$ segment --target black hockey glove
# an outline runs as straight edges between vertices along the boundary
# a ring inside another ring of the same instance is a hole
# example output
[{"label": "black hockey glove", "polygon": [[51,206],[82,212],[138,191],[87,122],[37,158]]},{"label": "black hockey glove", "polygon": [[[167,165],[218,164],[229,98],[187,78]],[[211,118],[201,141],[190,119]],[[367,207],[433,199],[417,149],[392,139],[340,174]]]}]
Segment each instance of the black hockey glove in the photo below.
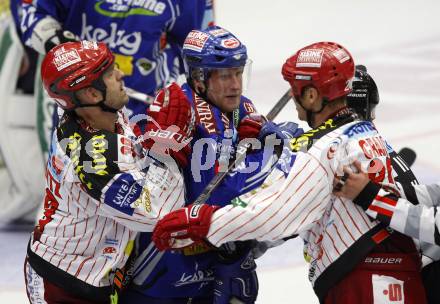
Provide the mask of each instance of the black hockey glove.
[{"label": "black hockey glove", "polygon": [[55,35],[50,38],[46,41],[44,45],[46,53],[48,52],[54,47],[58,45],[63,43],[77,41],[76,37],[75,36],[72,32],[65,30],[60,29],[55,32]]}]

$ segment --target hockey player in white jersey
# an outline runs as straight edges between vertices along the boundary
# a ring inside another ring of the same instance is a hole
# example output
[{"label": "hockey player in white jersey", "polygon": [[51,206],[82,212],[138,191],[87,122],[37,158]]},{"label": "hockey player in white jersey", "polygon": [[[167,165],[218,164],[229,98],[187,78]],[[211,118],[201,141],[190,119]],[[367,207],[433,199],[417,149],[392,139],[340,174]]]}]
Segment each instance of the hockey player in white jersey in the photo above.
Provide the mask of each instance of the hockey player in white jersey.
[{"label": "hockey player in white jersey", "polygon": [[[296,158],[293,166],[288,173],[274,171],[270,177],[272,184],[254,193],[241,196],[242,204],[238,206],[227,206],[219,209],[208,205],[189,206],[173,212],[159,221],[155,228],[153,236],[159,249],[179,248],[183,243],[180,239],[190,239],[195,242],[208,242],[216,247],[228,241],[253,239],[273,241],[298,234],[306,241],[305,252],[310,263],[309,278],[321,303],[403,303],[426,303],[419,295],[424,293],[419,274],[420,261],[412,240],[392,237],[378,222],[370,219],[362,210],[347,199],[337,198],[332,192],[335,175],[342,174],[342,165],[351,163],[354,158],[361,160],[363,167],[369,167],[370,178],[393,187],[394,183],[390,161],[384,141],[372,123],[358,120],[356,115],[346,107],[346,96],[350,93],[354,72],[353,58],[345,48],[338,44],[330,42],[320,42],[302,48],[286,61],[282,70],[283,77],[291,86],[299,118],[308,122],[313,129],[290,142],[291,158]],[[374,263],[376,250],[380,256],[394,250],[400,246],[392,256],[406,272],[395,277],[392,270],[368,270],[363,273],[361,262],[367,258]]]},{"label": "hockey player in white jersey", "polygon": [[[183,206],[184,188],[181,174],[155,162],[149,153],[160,149],[146,151],[138,141],[128,120],[121,110],[128,101],[122,79],[124,75],[115,65],[114,56],[104,43],[84,41],[61,44],[50,50],[43,61],[41,73],[44,86],[50,96],[64,109],[65,113],[53,135],[46,172],[46,184],[44,206],[44,214],[31,236],[25,263],[25,279],[30,303],[111,303],[116,303],[119,291],[127,281],[124,270],[133,248],[133,242],[137,231],[152,231],[158,218],[177,207]],[[161,142],[166,144],[168,138],[185,138],[188,134],[188,122],[192,121],[192,112],[185,99],[175,97],[169,101],[165,88],[156,98],[149,114],[156,121],[147,124],[147,130],[159,135],[167,134],[171,137],[161,137]],[[174,153],[188,153],[186,148]]]}]

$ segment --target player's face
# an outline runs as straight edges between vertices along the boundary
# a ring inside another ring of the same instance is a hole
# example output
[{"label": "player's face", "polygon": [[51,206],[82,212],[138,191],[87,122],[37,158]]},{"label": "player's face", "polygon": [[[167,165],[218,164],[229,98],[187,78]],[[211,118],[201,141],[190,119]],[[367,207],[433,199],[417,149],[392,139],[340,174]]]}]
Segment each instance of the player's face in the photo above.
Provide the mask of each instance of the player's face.
[{"label": "player's face", "polygon": [[292,98],[295,104],[296,110],[298,114],[298,119],[302,121],[307,121],[307,116],[306,112],[302,106],[300,105],[301,99],[303,97],[299,96],[292,96]]},{"label": "player's face", "polygon": [[242,94],[243,72],[243,66],[238,68],[218,69],[212,71],[208,81],[207,98],[214,104],[223,112],[231,112],[239,107],[241,94]]},{"label": "player's face", "polygon": [[123,72],[118,69],[114,64],[103,74],[103,80],[106,85],[107,89],[106,94],[106,105],[111,107],[115,109],[120,109],[128,103],[128,97],[124,89],[124,83],[122,79],[124,76]]}]

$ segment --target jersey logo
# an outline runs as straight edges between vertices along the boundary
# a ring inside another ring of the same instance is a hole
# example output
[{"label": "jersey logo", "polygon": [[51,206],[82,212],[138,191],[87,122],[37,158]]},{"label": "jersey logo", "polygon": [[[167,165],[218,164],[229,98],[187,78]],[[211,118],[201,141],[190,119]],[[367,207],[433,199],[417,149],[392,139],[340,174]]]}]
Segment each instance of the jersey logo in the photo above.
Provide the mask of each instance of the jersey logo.
[{"label": "jersey logo", "polygon": [[195,98],[196,114],[198,122],[200,122],[209,134],[215,134],[217,130],[216,129],[216,125],[214,115],[209,104],[201,98],[196,95]]},{"label": "jersey logo", "polygon": [[101,15],[113,18],[125,18],[132,15],[149,16],[157,16],[163,14],[166,8],[166,4],[162,2],[154,0],[140,0],[136,1],[118,0],[106,0],[102,1],[98,1],[95,5],[95,11]]},{"label": "jersey logo", "polygon": [[[87,14],[82,14],[82,26],[80,38],[84,40],[95,41],[100,41],[105,43],[114,51],[124,55],[132,55],[136,54],[139,50],[140,46],[142,42],[142,36],[140,32],[129,32],[119,27],[122,26],[115,22],[109,24],[106,29],[102,28],[96,27],[87,24]],[[109,27],[109,31],[107,30]]]},{"label": "jersey logo", "polygon": [[404,295],[404,281],[402,281],[390,276],[372,274],[372,278],[373,294],[375,304],[405,304]]},{"label": "jersey logo", "polygon": [[132,206],[141,195],[143,187],[135,181],[133,177],[129,174],[122,174],[112,182],[107,190],[104,194],[104,202],[111,207],[116,209],[126,214],[131,215],[133,214],[134,210]]}]

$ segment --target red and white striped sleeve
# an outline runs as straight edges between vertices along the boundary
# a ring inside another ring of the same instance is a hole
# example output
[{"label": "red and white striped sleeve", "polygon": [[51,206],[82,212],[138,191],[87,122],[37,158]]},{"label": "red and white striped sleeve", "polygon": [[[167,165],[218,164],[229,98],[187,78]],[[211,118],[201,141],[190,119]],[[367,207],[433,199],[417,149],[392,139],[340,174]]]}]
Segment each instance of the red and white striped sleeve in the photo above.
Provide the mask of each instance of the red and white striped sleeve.
[{"label": "red and white striped sleeve", "polygon": [[386,190],[371,181],[354,201],[357,204],[362,206],[368,215],[388,225],[392,228],[404,234],[428,243],[440,245],[440,213],[438,208],[440,207],[440,184],[426,185],[414,185],[415,190],[420,204],[415,205],[404,198],[400,198],[395,194]]},{"label": "red and white striped sleeve", "polygon": [[213,245],[218,246],[229,241],[253,239],[262,240],[275,240],[296,234],[306,229],[308,225],[322,215],[331,195],[330,177],[321,162],[309,153],[298,152],[295,162],[288,176],[269,186],[260,188],[257,194],[245,195],[240,197],[244,204],[237,206],[229,205],[220,209],[214,213],[207,238]]}]

